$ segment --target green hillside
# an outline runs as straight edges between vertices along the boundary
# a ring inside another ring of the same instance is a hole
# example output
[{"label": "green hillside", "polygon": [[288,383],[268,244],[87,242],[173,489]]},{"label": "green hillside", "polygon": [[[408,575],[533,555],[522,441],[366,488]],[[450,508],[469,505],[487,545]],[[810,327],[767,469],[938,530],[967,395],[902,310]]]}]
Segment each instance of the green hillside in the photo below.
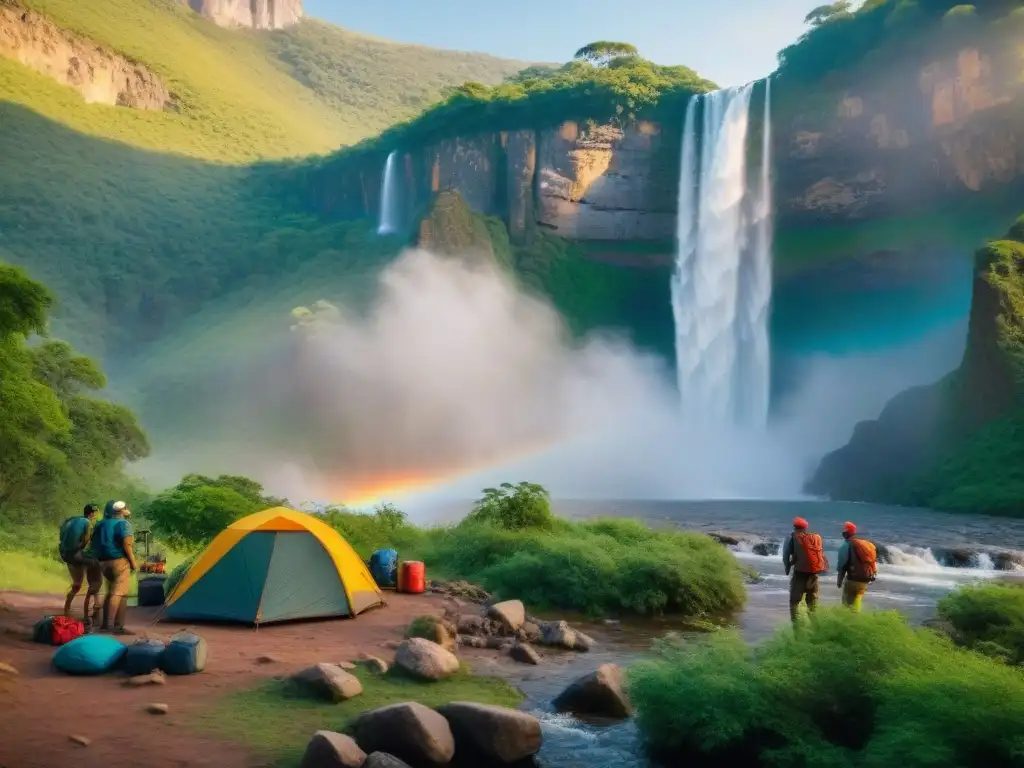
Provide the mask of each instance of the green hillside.
[{"label": "green hillside", "polygon": [[3,260],[23,266],[54,289],[59,299],[53,328],[90,353],[113,359],[174,331],[178,322],[231,292],[262,284],[345,244],[336,227],[293,212],[288,189],[267,186],[271,168],[252,166],[253,161],[308,156],[357,140],[439,98],[443,88],[473,76],[493,83],[518,70],[522,64],[482,55],[440,51],[372,39],[310,20],[284,32],[260,33],[218,28],[174,0],[17,0],[61,27],[85,36],[153,69],[178,99],[180,110],[161,112],[85,104],[79,93],[11,60],[0,57],[0,250]]},{"label": "green hillside", "polygon": [[469,73],[486,82],[497,82],[525,65],[484,55],[440,51],[372,39],[310,20],[290,30],[268,33],[223,29],[203,19],[175,0],[19,0],[22,5],[42,14],[57,24],[143,63],[159,74],[183,103],[180,113],[157,113],[87,106],[70,90],[66,99],[40,93],[35,83],[23,77],[24,68],[3,59],[0,71],[0,100],[18,103],[87,135],[120,140],[131,145],[220,161],[241,161],[292,156],[326,151],[358,140],[397,120],[414,114],[441,95],[442,88],[463,82]]}]

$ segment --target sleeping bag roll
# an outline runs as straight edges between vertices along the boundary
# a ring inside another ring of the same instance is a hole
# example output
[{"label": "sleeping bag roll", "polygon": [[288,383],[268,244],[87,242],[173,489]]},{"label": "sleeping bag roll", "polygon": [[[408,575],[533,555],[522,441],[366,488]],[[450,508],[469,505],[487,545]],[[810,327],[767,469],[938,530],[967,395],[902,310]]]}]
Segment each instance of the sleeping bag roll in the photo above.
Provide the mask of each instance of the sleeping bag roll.
[{"label": "sleeping bag roll", "polygon": [[200,672],[205,668],[207,657],[207,642],[193,632],[183,631],[172,636],[160,658],[160,668],[169,675],[185,675]]},{"label": "sleeping bag roll", "polygon": [[163,642],[147,639],[140,639],[134,644],[128,647],[125,655],[124,666],[126,673],[132,676],[146,675],[159,668],[162,655],[166,647]]},{"label": "sleeping bag roll", "polygon": [[127,650],[125,645],[113,637],[102,635],[86,635],[77,638],[60,647],[53,656],[53,665],[60,671],[75,675],[94,675],[106,673],[116,666],[123,658]]}]

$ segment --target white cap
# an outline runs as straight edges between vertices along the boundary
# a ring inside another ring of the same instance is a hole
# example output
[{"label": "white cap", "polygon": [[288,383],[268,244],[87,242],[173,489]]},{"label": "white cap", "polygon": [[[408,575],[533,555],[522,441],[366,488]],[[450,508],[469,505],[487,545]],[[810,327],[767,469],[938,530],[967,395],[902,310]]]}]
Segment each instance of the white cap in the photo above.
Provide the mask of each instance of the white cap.
[{"label": "white cap", "polygon": [[112,508],[115,513],[119,512],[125,515],[130,515],[131,511],[127,506],[126,502],[122,501],[115,501]]}]

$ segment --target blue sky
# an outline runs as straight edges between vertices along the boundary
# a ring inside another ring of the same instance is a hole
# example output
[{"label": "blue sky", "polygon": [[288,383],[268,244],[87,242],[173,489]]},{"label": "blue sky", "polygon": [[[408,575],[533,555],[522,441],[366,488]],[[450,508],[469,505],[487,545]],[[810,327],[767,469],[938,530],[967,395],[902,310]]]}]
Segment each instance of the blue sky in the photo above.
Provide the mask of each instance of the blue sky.
[{"label": "blue sky", "polygon": [[567,61],[580,46],[601,38],[635,43],[643,55],[661,64],[684,64],[722,85],[734,85],[764,76],[774,69],[776,52],[802,34],[804,15],[823,0],[645,0],[633,4],[627,0],[515,0],[503,4],[492,0],[380,0],[355,3],[344,0],[305,0],[306,13],[347,28],[394,40],[454,49],[482,51],[504,57],[535,61]]}]

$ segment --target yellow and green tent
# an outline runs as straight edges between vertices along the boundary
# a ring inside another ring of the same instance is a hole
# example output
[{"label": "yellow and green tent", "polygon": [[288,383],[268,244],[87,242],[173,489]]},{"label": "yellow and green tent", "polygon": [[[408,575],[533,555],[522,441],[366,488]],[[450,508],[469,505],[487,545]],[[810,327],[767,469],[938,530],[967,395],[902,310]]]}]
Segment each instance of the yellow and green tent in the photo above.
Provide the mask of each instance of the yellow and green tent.
[{"label": "yellow and green tent", "polygon": [[230,621],[257,624],[312,618],[355,616],[369,608],[383,603],[382,594],[362,560],[338,532],[314,516],[283,507],[276,507],[253,514],[237,521],[223,531],[209,544],[169,596],[164,618],[176,620]]}]

